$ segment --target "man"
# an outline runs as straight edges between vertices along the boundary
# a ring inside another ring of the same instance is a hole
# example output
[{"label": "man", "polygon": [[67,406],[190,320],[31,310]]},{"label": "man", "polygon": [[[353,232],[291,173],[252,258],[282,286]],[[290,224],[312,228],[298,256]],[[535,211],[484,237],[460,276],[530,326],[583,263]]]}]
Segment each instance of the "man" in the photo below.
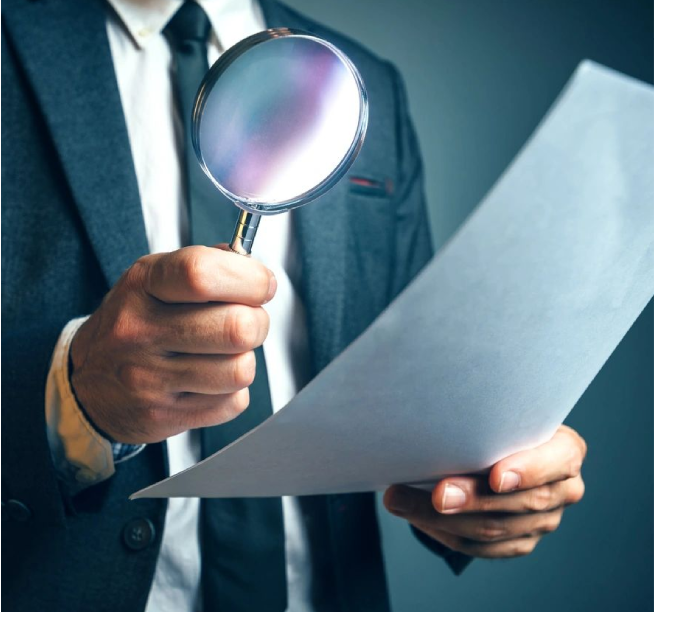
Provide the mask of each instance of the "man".
[{"label": "man", "polygon": [[[144,3],[139,0],[12,1],[3,4],[3,519],[3,607],[15,610],[298,610],[305,609],[380,610],[389,608],[372,494],[304,498],[216,500],[187,499],[127,501],[129,494],[212,453],[277,409],[368,326],[432,256],[422,188],[421,162],[398,72],[356,44],[272,1],[228,0]],[[371,104],[371,124],[361,154],[341,184],[306,208],[263,222],[253,259],[242,258],[216,243],[229,235],[225,200],[212,200],[193,168],[193,157],[184,140],[188,103],[206,66],[236,41],[265,27],[305,29],[334,43],[352,59],[364,77]],[[581,498],[584,443],[573,430],[563,427],[548,444],[498,462],[487,476],[456,477],[440,482],[432,494],[397,486],[387,491],[384,502],[391,512],[409,521],[420,539],[459,572],[471,557],[507,557],[531,552],[543,534],[558,527],[564,506]],[[349,232],[350,220],[357,220],[364,230]]]}]

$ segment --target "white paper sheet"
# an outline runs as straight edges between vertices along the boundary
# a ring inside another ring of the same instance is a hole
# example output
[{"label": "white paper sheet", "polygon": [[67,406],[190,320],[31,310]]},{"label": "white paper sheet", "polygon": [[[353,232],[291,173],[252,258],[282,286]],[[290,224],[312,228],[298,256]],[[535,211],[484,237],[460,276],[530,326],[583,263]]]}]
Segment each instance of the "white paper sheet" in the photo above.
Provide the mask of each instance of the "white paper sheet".
[{"label": "white paper sheet", "polygon": [[584,62],[528,143],[458,233],[378,320],[288,405],[248,435],[198,465],[135,494],[133,498],[178,496],[235,497],[298,495],[380,490],[393,483],[415,483],[437,480],[449,474],[483,470],[504,456],[547,440],[564,419],[653,295],[653,88],[590,62]]}]

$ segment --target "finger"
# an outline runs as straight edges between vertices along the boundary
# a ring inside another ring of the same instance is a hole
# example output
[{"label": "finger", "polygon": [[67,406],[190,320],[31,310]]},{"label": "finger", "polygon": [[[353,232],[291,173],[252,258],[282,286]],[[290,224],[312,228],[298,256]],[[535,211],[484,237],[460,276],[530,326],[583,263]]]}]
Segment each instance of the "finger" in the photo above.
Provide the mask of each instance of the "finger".
[{"label": "finger", "polygon": [[269,330],[269,316],[263,308],[236,304],[223,304],[214,303],[205,305],[173,305],[157,310],[153,314],[153,323],[160,329],[156,339],[162,351],[170,353],[203,354],[234,354],[249,351],[263,344]]},{"label": "finger", "polygon": [[238,416],[249,406],[249,389],[245,388],[234,393],[222,395],[212,395],[187,393],[173,398],[168,402],[162,397],[137,413],[136,419],[143,418],[144,422],[129,427],[124,440],[130,443],[153,443],[192,429],[217,425],[230,421]]},{"label": "finger", "polygon": [[490,489],[486,479],[482,477],[451,477],[442,481],[436,486],[431,495],[427,492],[405,486],[394,486],[385,493],[385,506],[396,515],[405,516],[429,516],[441,514],[445,515],[463,513],[490,512],[525,513],[553,510],[568,503],[570,495],[575,497],[579,494],[570,492],[570,487],[580,482],[581,478],[551,484],[530,490],[508,494],[496,494]]},{"label": "finger", "polygon": [[480,542],[497,542],[550,533],[558,528],[562,518],[563,508],[551,511],[527,514],[481,513],[444,516],[436,514],[429,523],[420,521],[419,524],[423,524],[431,528],[464,538]]},{"label": "finger", "polygon": [[470,556],[490,559],[519,557],[531,553],[539,542],[542,536],[537,536],[508,540],[501,542],[488,543],[475,541],[451,534],[413,522],[412,524],[421,531],[453,550]]},{"label": "finger", "polygon": [[241,414],[249,406],[249,389],[245,388],[234,393],[222,395],[214,395],[191,393],[184,393],[177,398],[174,406],[166,412],[166,423],[168,427],[174,428],[174,434],[188,430],[205,427],[210,427],[231,421]]},{"label": "finger", "polygon": [[172,393],[194,393],[212,395],[221,395],[235,392],[251,385],[255,377],[256,367],[256,359],[253,350],[245,353],[234,355],[183,355],[167,358],[164,363],[166,369],[163,373],[163,377],[167,390]]},{"label": "finger", "polygon": [[490,486],[495,492],[502,493],[518,490],[529,489],[550,483],[576,477],[580,474],[582,464],[586,454],[586,445],[584,441],[575,431],[568,427],[562,426],[550,441],[534,449],[523,451],[507,457],[493,466],[489,476]]},{"label": "finger", "polygon": [[414,519],[428,523],[430,523],[434,514],[438,515],[431,502],[431,494],[426,491],[402,485],[395,485],[388,488],[385,492],[383,498],[383,503],[386,509],[396,516],[404,517],[408,520]]},{"label": "finger", "polygon": [[565,492],[565,498],[564,505],[568,505],[577,503],[581,501],[585,493],[585,484],[580,474],[579,476],[568,480],[563,483]]},{"label": "finger", "polygon": [[584,492],[583,480],[579,477],[545,485],[528,490],[503,494],[497,494],[490,489],[486,480],[467,477],[455,477],[446,479],[437,485],[432,494],[432,501],[434,510],[445,515],[461,513],[490,512],[524,513],[548,511],[580,500]]},{"label": "finger", "polygon": [[239,303],[258,307],[272,299],[276,290],[277,283],[273,273],[257,260],[218,248],[211,248],[203,246],[190,246],[171,253],[147,256],[138,261],[133,268],[132,275],[138,276],[143,289],[154,298],[167,303],[191,303],[218,302]]}]

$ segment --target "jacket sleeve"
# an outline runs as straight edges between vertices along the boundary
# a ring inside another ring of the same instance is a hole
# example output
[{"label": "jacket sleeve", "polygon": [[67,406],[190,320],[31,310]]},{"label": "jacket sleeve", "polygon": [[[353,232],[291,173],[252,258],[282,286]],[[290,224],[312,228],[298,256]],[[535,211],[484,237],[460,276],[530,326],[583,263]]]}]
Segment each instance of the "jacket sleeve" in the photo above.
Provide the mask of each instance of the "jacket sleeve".
[{"label": "jacket sleeve", "polygon": [[63,330],[55,348],[46,384],[45,397],[45,413],[49,446],[59,479],[67,491],[73,495],[107,479],[114,474],[116,464],[132,458],[142,451],[145,445],[132,445],[117,443],[106,438],[93,426],[81,408],[71,387],[69,357],[72,340],[77,331],[88,317],[71,320]]},{"label": "jacket sleeve", "polygon": [[70,386],[68,371],[68,357],[71,339],[84,319],[80,318],[69,322],[58,334],[57,342],[50,351],[38,343],[48,335],[36,327],[19,332],[3,330],[2,351],[4,363],[2,375],[2,447],[3,479],[2,486],[3,520],[36,521],[42,524],[60,524],[71,507],[70,497],[88,487],[109,478],[115,472],[115,465],[138,454],[144,446],[129,446],[109,442],[92,427],[80,409]]},{"label": "jacket sleeve", "polygon": [[64,323],[51,323],[47,318],[45,322],[16,329],[2,326],[2,486],[3,520],[31,521],[43,525],[63,525],[65,520],[66,505],[51,455],[47,438],[45,419],[45,385],[52,353]]},{"label": "jacket sleeve", "polygon": [[[401,77],[397,70],[391,66],[396,88],[398,131],[397,145],[399,172],[395,194],[396,216],[396,262],[392,285],[392,301],[432,258],[433,250],[424,190],[424,170],[416,134],[410,118],[405,90]],[[458,552],[453,551],[412,526],[413,533],[424,546],[445,560],[455,574],[459,574],[466,568],[473,558]]]},{"label": "jacket sleeve", "polygon": [[48,442],[58,475],[68,491],[74,493],[108,478],[114,473],[114,467],[111,443],[99,434],[91,425],[81,410],[70,385],[69,372],[69,354],[71,342],[79,327],[87,318],[79,318],[69,322],[64,328],[54,350],[45,390],[45,413]]}]

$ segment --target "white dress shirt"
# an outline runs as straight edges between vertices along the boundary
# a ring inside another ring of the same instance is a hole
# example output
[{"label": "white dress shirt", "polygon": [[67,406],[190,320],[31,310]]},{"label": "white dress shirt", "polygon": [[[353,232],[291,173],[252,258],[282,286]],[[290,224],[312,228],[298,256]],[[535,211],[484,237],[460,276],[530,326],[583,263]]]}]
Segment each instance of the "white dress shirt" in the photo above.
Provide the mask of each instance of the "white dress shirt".
[{"label": "white dress shirt", "polygon": [[[170,251],[185,245],[188,225],[182,172],[183,134],[171,87],[171,51],[161,31],[182,4],[182,0],[108,0],[112,7],[107,22],[107,31],[124,112],[139,189],[147,238],[151,253]],[[264,347],[273,411],[281,409],[304,384],[308,353],[304,308],[291,279],[297,279],[297,259],[289,213],[264,218],[257,233],[254,255],[275,272],[278,283],[277,295],[266,307],[272,323]],[[66,324],[55,350],[46,387],[46,412],[48,435],[57,471],[75,489],[97,483],[115,474],[111,444],[93,429],[77,405],[68,380],[68,353],[71,339],[84,319],[77,319]],[[146,609],[150,611],[193,611],[201,608],[201,560],[198,534],[199,498],[171,498],[169,502],[158,562]],[[263,15],[255,0],[198,0],[214,27],[208,49],[209,64],[238,41],[265,28]],[[289,610],[311,610],[309,546],[297,499],[284,497],[282,501],[286,539],[286,557]],[[200,460],[200,444],[198,430],[167,439],[170,474],[181,471]],[[214,243],[229,240],[229,234],[214,235]]]}]

